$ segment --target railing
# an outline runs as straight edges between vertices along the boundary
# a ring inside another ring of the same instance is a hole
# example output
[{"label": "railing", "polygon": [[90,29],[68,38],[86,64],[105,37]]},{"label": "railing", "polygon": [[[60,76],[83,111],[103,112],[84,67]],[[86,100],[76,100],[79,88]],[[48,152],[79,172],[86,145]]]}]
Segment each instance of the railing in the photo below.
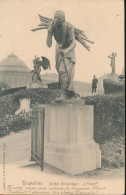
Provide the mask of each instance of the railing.
[{"label": "railing", "polygon": [[31,134],[31,160],[35,160],[41,167],[41,170],[43,170],[44,154],[44,126],[45,112],[45,108],[41,106],[34,106],[34,108],[32,110],[31,119],[32,123]]}]

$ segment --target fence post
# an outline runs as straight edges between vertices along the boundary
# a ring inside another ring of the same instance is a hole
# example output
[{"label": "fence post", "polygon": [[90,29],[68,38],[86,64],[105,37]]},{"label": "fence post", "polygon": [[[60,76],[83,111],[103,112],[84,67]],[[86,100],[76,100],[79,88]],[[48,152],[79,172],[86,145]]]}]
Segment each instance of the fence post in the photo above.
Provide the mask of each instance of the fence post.
[{"label": "fence post", "polygon": [[43,171],[44,157],[44,128],[45,114],[45,109],[44,106],[40,112],[39,116],[40,124],[39,123],[41,130],[41,171]]},{"label": "fence post", "polygon": [[40,105],[33,107],[31,118],[32,122],[31,135],[31,160],[33,160],[37,162],[41,167],[42,172],[43,171],[44,155],[44,128],[45,112],[45,108],[42,106],[38,106]]}]

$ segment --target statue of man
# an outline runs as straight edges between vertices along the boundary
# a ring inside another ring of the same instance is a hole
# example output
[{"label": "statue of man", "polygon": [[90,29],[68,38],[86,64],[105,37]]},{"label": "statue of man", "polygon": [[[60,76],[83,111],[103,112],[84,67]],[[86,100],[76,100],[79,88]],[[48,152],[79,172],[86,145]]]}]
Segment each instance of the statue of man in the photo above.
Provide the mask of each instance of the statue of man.
[{"label": "statue of man", "polygon": [[110,65],[112,69],[112,70],[111,74],[115,74],[115,58],[117,54],[117,53],[112,52],[112,54],[111,54],[107,57],[111,59],[111,64]]},{"label": "statue of man", "polygon": [[49,23],[48,30],[47,40],[46,42],[48,47],[51,47],[52,43],[52,37],[53,35],[56,41],[56,68],[59,75],[59,80],[61,88],[61,95],[60,97],[56,99],[56,101],[60,101],[68,98],[69,97],[75,97],[75,94],[73,84],[74,73],[75,63],[75,49],[76,45],[74,32],[74,28],[71,24],[66,21],[65,20],[65,15],[63,11],[59,10],[55,12],[53,21]]}]

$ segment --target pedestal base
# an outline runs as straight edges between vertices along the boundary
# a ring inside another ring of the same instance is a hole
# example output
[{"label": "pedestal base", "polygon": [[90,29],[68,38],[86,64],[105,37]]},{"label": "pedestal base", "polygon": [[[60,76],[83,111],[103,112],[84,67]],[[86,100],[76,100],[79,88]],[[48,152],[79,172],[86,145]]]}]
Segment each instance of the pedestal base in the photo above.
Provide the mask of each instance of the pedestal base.
[{"label": "pedestal base", "polygon": [[49,144],[45,146],[45,161],[49,164],[71,175],[75,175],[80,174],[86,171],[95,170],[93,169],[101,168],[101,152],[98,145],[95,142],[91,141],[86,141],[85,143],[77,144],[67,144],[62,145],[58,144],[57,145]]},{"label": "pedestal base", "polygon": [[116,82],[119,82],[119,79],[117,74],[112,74],[112,73],[108,75],[107,79],[109,79]]},{"label": "pedestal base", "polygon": [[44,160],[49,164],[69,174],[74,175],[80,174],[84,172],[96,169],[101,167],[101,152],[98,145],[94,142],[93,137],[93,106],[85,105],[80,101],[73,104],[69,102],[69,104],[63,103],[56,103],[49,105],[45,106],[45,133],[44,156]]}]

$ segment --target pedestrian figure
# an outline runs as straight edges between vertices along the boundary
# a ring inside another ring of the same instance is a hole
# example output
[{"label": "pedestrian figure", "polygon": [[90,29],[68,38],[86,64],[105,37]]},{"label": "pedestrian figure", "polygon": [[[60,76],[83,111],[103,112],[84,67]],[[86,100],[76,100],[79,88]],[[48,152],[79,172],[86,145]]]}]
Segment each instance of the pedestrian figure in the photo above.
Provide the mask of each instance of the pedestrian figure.
[{"label": "pedestrian figure", "polygon": [[92,81],[92,93],[95,92],[96,92],[96,91],[98,80],[95,76],[94,74],[94,77]]}]

